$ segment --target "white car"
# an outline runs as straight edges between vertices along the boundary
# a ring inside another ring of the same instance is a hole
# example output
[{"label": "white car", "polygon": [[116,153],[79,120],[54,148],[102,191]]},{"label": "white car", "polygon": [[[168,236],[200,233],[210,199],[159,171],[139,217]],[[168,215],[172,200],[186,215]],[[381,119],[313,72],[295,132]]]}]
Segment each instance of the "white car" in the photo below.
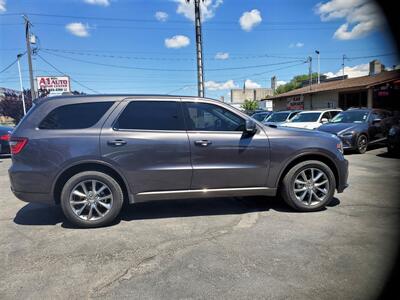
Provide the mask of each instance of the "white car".
[{"label": "white car", "polygon": [[288,122],[281,125],[283,127],[291,127],[307,129],[315,129],[322,125],[322,124],[327,123],[331,119],[337,114],[343,110],[340,109],[332,109],[328,110],[324,110],[304,111],[299,113],[292,119]]}]

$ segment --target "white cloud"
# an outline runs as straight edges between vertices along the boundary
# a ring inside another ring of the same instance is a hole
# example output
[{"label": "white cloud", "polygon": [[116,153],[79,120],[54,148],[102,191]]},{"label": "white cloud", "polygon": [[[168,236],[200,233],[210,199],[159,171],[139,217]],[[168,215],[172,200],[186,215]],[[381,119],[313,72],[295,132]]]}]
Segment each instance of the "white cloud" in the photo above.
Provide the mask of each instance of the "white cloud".
[{"label": "white cloud", "polygon": [[300,42],[296,42],[298,43],[293,43],[288,46],[291,48],[300,48],[304,46],[304,43]]},{"label": "white cloud", "polygon": [[93,5],[97,5],[106,7],[110,5],[110,0],[84,0],[85,3]]},{"label": "white cloud", "polygon": [[[201,18],[204,22],[205,21],[214,17],[216,9],[221,5],[223,4],[223,0],[206,0],[200,2],[201,12]],[[190,1],[189,3],[185,0],[172,0],[178,4],[178,6],[176,12],[193,21],[194,21],[195,16],[194,9],[194,1]]]},{"label": "white cloud", "polygon": [[377,5],[371,0],[332,0],[325,3],[318,3],[315,8],[315,12],[320,15],[321,21],[330,21],[340,19],[345,19],[345,23],[341,24],[334,34],[333,37],[340,40],[350,40],[360,38],[365,36],[378,28],[384,23],[382,13]]},{"label": "white cloud", "polygon": [[238,88],[238,87],[234,82],[233,80],[229,80],[225,82],[206,81],[205,84],[205,88],[209,90],[222,90],[229,89]]},{"label": "white cloud", "polygon": [[165,46],[168,48],[180,48],[188,46],[190,44],[190,40],[187,36],[181,35],[175,35],[174,37],[168,38],[165,39]]},{"label": "white cloud", "polygon": [[225,52],[218,52],[217,54],[216,52],[215,59],[220,60],[225,60],[229,58],[229,53]]},{"label": "white cloud", "polygon": [[[352,67],[348,66],[345,66],[344,70],[344,74],[347,75],[348,75],[349,78],[365,76],[369,74],[369,64],[361,64]],[[342,70],[342,68],[335,73],[331,72],[323,73],[329,78],[333,77],[342,76],[343,75]]]},{"label": "white cloud", "polygon": [[76,36],[81,37],[88,37],[89,35],[89,26],[80,22],[73,22],[75,23],[70,23],[65,26],[66,30],[70,33]]},{"label": "white cloud", "polygon": [[165,12],[161,11],[157,11],[155,14],[155,18],[159,21],[161,22],[165,22],[168,18],[168,14]]},{"label": "white cloud", "polygon": [[240,25],[242,29],[246,31],[251,31],[255,25],[256,27],[260,22],[261,24],[262,19],[260,11],[256,9],[253,9],[253,10],[246,12],[243,13],[239,20]]},{"label": "white cloud", "polygon": [[247,79],[245,82],[245,87],[250,89],[253,88],[261,88],[261,85],[257,83],[252,81],[253,80]]},{"label": "white cloud", "polygon": [[277,83],[277,87],[282,86],[280,85],[284,85],[288,82],[282,80],[278,80]]},{"label": "white cloud", "polygon": [[0,0],[0,13],[5,12],[6,10],[6,0]]}]

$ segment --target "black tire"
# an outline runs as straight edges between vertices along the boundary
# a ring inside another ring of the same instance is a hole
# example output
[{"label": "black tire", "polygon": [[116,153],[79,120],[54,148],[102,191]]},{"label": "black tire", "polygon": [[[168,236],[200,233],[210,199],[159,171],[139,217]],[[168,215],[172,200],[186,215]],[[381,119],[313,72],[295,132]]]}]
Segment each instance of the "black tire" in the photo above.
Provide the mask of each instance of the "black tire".
[{"label": "black tire", "polygon": [[[60,202],[65,217],[73,224],[79,227],[89,228],[105,226],[109,224],[118,216],[123,204],[123,192],[120,186],[114,178],[104,173],[96,171],[85,171],[72,176],[65,184],[62,190]],[[103,216],[95,220],[85,220],[80,218],[73,210],[70,203],[70,196],[76,186],[81,182],[95,180],[106,185],[108,187],[113,199],[111,207]]]},{"label": "black tire", "polygon": [[[281,195],[286,203],[294,209],[298,211],[306,212],[322,210],[327,205],[328,205],[333,198],[336,186],[336,182],[335,177],[331,169],[327,165],[320,161],[312,160],[301,162],[291,168],[287,173],[283,179],[280,189]],[[317,169],[325,174],[328,181],[327,186],[329,186],[329,189],[324,199],[318,203],[311,206],[308,205],[298,199],[297,198],[294,191],[294,183],[297,177],[302,171],[310,169],[310,168]]]},{"label": "black tire", "polygon": [[356,152],[360,154],[364,154],[367,150],[368,144],[368,138],[365,134],[361,134],[357,137],[356,142]]}]

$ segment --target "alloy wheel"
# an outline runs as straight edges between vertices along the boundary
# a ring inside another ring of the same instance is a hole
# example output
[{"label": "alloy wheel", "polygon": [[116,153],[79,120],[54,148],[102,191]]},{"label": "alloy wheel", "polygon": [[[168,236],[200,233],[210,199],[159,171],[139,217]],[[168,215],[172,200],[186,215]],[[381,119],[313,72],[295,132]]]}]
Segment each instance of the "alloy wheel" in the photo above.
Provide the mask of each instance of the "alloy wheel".
[{"label": "alloy wheel", "polygon": [[325,200],[328,197],[330,188],[330,183],[327,175],[321,170],[317,168],[308,168],[301,171],[296,177],[293,184],[293,190],[297,200],[304,205],[310,206],[314,206]]},{"label": "alloy wheel", "polygon": [[86,180],[77,184],[72,190],[70,194],[69,201],[71,207],[73,212],[77,216],[81,219],[87,221],[94,221],[102,218],[111,210],[113,203],[113,196],[110,188],[105,183],[98,180]]}]

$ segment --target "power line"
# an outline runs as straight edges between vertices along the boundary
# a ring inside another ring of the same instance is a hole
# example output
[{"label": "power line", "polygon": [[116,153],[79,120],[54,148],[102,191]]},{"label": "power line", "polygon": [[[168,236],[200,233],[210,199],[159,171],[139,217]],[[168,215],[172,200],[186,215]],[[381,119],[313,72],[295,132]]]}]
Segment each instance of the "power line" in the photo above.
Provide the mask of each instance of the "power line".
[{"label": "power line", "polygon": [[[43,61],[50,66],[55,70],[61,74],[64,75],[66,74],[60,70],[52,64],[45,59],[39,54],[36,55]],[[83,84],[82,84],[76,80],[75,80],[71,77],[70,76],[71,81],[72,81],[81,86],[95,93],[99,93],[98,91],[94,90]]]},{"label": "power line", "polygon": [[[50,52],[51,51],[41,50],[44,52],[51,55],[60,57],[62,58],[80,62],[96,65],[111,67],[115,68],[130,69],[146,71],[151,71],[174,72],[190,72],[197,71],[194,69],[168,69],[152,68],[136,67],[123,65],[119,65],[103,63],[96,62],[85,60],[70,57]],[[238,70],[258,68],[261,68],[269,66],[280,65],[287,64],[300,61],[300,59],[294,60],[281,62],[266,64],[262,64],[243,66],[237,67],[217,68],[205,69],[209,72],[217,71]]]},{"label": "power line", "polygon": [[1,69],[0,74],[4,72],[5,72],[15,64],[17,63],[18,59],[15,59],[15,60],[2,70]]}]

